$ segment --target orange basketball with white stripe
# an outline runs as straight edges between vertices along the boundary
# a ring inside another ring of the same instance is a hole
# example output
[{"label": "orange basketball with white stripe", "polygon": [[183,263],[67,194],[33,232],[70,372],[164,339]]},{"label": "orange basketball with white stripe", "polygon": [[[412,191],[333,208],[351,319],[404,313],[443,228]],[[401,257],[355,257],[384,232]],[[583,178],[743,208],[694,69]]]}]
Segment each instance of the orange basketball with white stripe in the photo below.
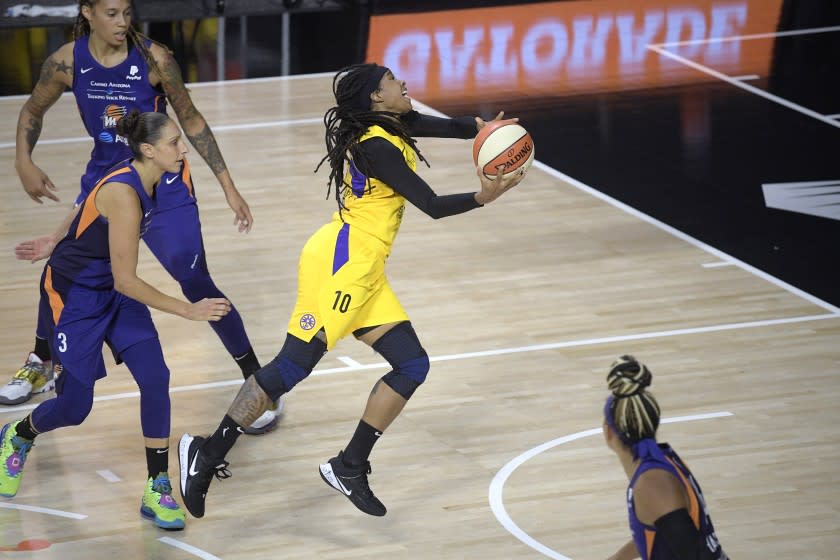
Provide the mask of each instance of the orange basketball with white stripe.
[{"label": "orange basketball with white stripe", "polygon": [[473,142],[473,155],[474,163],[482,168],[483,173],[489,178],[494,178],[499,171],[500,166],[504,166],[502,171],[506,177],[520,170],[527,170],[533,162],[535,153],[533,139],[526,129],[513,120],[501,120],[487,123],[479,132]]}]

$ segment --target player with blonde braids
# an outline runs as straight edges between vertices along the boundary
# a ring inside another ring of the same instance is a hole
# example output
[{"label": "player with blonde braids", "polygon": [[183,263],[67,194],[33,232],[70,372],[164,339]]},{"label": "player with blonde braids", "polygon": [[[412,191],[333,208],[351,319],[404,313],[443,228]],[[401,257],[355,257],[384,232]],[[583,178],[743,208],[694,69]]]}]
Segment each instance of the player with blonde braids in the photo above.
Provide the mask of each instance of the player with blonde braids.
[{"label": "player with blonde braids", "polygon": [[[74,40],[62,46],[44,61],[38,82],[21,110],[17,128],[15,167],[27,194],[39,204],[44,197],[57,201],[55,183],[32,161],[32,153],[40,136],[45,113],[68,87],[72,90],[84,124],[93,141],[93,148],[74,208],[54,234],[21,243],[16,249],[18,259],[34,262],[49,256],[56,243],[61,240],[78,212],[78,207],[106,170],[132,156],[127,139],[118,133],[117,123],[133,110],[165,113],[167,104],[171,106],[188,140],[214,173],[235,217],[234,223],[240,232],[249,232],[254,222],[249,207],[236,188],[209,125],[193,103],[182,79],[180,68],[168,48],[142,35],[132,25],[131,0],[79,0],[79,13],[74,28]],[[174,279],[178,281],[185,296],[193,302],[206,298],[225,298],[210,277],[203,242],[196,198],[189,165],[185,163],[184,173],[163,176],[157,188],[157,206],[154,220],[142,236],[148,247]],[[29,400],[33,394],[50,390],[54,383],[50,364],[52,354],[47,336],[48,310],[40,308],[36,333],[35,348],[10,382],[0,389],[0,405],[15,405]],[[222,321],[209,323],[246,378],[260,368],[238,311],[234,308]],[[282,401],[277,401],[272,408],[245,429],[246,433],[264,433],[275,428]]]},{"label": "player with blonde braids", "polygon": [[652,383],[652,374],[647,367],[630,355],[623,355],[613,363],[607,376],[607,384],[611,392],[605,404],[603,430],[606,442],[619,458],[629,479],[627,494],[627,506],[632,539],[611,556],[609,560],[628,560],[639,558],[647,560],[727,560],[727,556],[720,546],[699,485],[686,465],[668,444],[656,442],[656,434],[660,421],[660,408],[654,396],[647,389]]}]

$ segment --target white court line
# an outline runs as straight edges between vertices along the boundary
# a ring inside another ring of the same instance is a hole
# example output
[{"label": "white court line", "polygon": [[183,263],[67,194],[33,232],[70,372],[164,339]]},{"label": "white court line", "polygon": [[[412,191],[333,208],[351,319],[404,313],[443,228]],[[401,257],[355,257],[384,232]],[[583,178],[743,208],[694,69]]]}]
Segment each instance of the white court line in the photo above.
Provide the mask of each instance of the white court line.
[{"label": "white court line", "polygon": [[[535,160],[532,166],[542,170],[559,179],[594,197],[598,198],[627,213],[660,229],[694,246],[723,260],[731,262],[744,270],[812,303],[834,314],[840,314],[839,308],[756,268],[692,237],[687,234],[660,221],[610,196],[539,161]],[[423,108],[425,112],[443,117],[447,115],[413,99],[414,103]],[[756,89],[749,85],[734,81],[735,85],[739,84],[749,88]],[[831,122],[836,126],[840,127],[840,123]]]},{"label": "white court line", "polygon": [[714,268],[730,266],[734,266],[734,263],[722,261],[720,262],[706,263],[702,264],[702,267],[707,268]]},{"label": "white court line", "polygon": [[[697,327],[596,338],[574,340],[517,347],[512,347],[430,357],[430,362],[439,362],[487,357],[604,344],[715,332],[763,327],[833,319],[840,319],[840,313],[835,313],[736,323],[722,324]],[[326,375],[392,367],[386,362],[314,370],[311,376]],[[183,386],[170,388],[169,393],[188,392],[239,385],[243,383],[242,378],[223,381]],[[94,402],[109,401],[140,397],[139,391],[94,397]],[[12,407],[0,407],[0,415],[35,409],[38,404],[29,404]]]},{"label": "white court line", "polygon": [[750,74],[748,75],[744,75],[734,76],[733,79],[741,81],[756,80],[761,78],[761,76],[757,74]]},{"label": "white court line", "polygon": [[0,508],[13,509],[44,514],[80,520],[86,519],[88,516],[86,515],[52,509],[5,502],[0,502]]},{"label": "white court line", "polygon": [[658,46],[648,44],[647,48],[692,68],[740,88],[771,101],[830,125],[834,127],[840,128],[840,122],[835,121],[822,114],[802,106],[741,81],[703,65],[668,51]]},{"label": "white court line", "polygon": [[[215,132],[247,130],[270,127],[285,126],[300,126],[316,124],[323,124],[323,117],[311,117],[313,118],[295,119],[290,119],[253,123],[248,123],[224,125],[213,126],[212,129]],[[93,142],[92,138],[88,136],[82,137],[70,137],[38,141],[37,146],[85,142]],[[0,149],[15,148],[16,142],[7,142],[5,143],[0,143]]]},{"label": "white court line", "polygon": [[184,551],[204,560],[221,560],[220,558],[194,546],[190,545],[169,537],[160,537],[158,541]]},{"label": "white court line", "polygon": [[113,483],[123,480],[115,474],[109,470],[96,470],[97,474],[99,475],[107,481]]},{"label": "white court line", "polygon": [[840,113],[836,114],[831,114],[825,116],[831,119],[840,119]]},{"label": "white court line", "polygon": [[681,46],[699,44],[725,42],[744,40],[750,40],[768,38],[782,37],[840,31],[840,26],[825,27],[802,29],[779,32],[772,32],[756,34],[725,37],[719,37],[654,44],[649,46],[664,47]]},{"label": "white court line", "polygon": [[[186,89],[190,89],[206,87],[214,85],[218,86],[221,85],[251,83],[260,83],[280,81],[292,81],[311,78],[330,77],[334,76],[337,71],[306,74],[300,74],[285,76],[274,76],[258,78],[250,78],[230,80],[185,83]],[[23,100],[29,98],[31,94],[20,94],[14,95],[0,96],[0,102],[8,100],[10,101]],[[71,91],[65,91],[61,97],[74,95]]]},{"label": "white court line", "polygon": [[359,362],[347,356],[341,356],[337,358],[337,359],[342,362],[346,364],[346,365],[354,368],[358,368],[362,366],[363,365]]},{"label": "white court line", "polygon": [[[488,493],[488,499],[495,516],[502,526],[515,537],[526,545],[555,560],[572,560],[567,557],[544,545],[523,531],[511,518],[504,508],[503,495],[504,484],[513,472],[524,463],[541,453],[560,445],[580,439],[602,433],[602,428],[595,428],[564,436],[537,446],[521,454],[506,464],[495,476],[491,482]],[[710,413],[661,419],[661,424],[701,420],[732,416],[731,412],[723,412]]]}]

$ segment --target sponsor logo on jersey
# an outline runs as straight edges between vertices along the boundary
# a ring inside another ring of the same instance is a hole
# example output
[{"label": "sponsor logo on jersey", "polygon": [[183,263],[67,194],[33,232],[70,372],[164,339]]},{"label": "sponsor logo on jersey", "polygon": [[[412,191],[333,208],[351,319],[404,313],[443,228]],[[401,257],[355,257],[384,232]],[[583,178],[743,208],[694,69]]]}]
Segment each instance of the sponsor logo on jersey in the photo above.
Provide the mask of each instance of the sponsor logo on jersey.
[{"label": "sponsor logo on jersey", "polygon": [[126,79],[131,80],[139,80],[143,77],[137,73],[139,73],[139,68],[135,65],[131,65],[129,73],[126,77]]},{"label": "sponsor logo on jersey", "polygon": [[128,139],[118,134],[114,135],[106,131],[101,131],[97,138],[101,142],[109,144],[114,143],[121,143],[128,146]]},{"label": "sponsor logo on jersey", "polygon": [[103,128],[115,128],[117,124],[127,113],[127,108],[124,106],[109,104],[104,109],[102,116]]}]

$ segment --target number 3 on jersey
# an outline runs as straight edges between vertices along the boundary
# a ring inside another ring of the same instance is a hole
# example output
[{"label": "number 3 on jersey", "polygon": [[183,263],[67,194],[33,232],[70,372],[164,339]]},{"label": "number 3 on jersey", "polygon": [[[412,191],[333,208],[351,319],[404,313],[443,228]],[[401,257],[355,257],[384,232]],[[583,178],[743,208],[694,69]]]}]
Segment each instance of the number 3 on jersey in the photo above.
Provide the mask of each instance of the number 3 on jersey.
[{"label": "number 3 on jersey", "polygon": [[344,293],[340,291],[335,291],[336,296],[332,308],[334,310],[338,309],[342,313],[346,313],[349,308],[352,299],[350,294]]},{"label": "number 3 on jersey", "polygon": [[60,332],[56,335],[59,342],[58,347],[59,352],[65,352],[67,349],[67,337],[65,333]]}]

